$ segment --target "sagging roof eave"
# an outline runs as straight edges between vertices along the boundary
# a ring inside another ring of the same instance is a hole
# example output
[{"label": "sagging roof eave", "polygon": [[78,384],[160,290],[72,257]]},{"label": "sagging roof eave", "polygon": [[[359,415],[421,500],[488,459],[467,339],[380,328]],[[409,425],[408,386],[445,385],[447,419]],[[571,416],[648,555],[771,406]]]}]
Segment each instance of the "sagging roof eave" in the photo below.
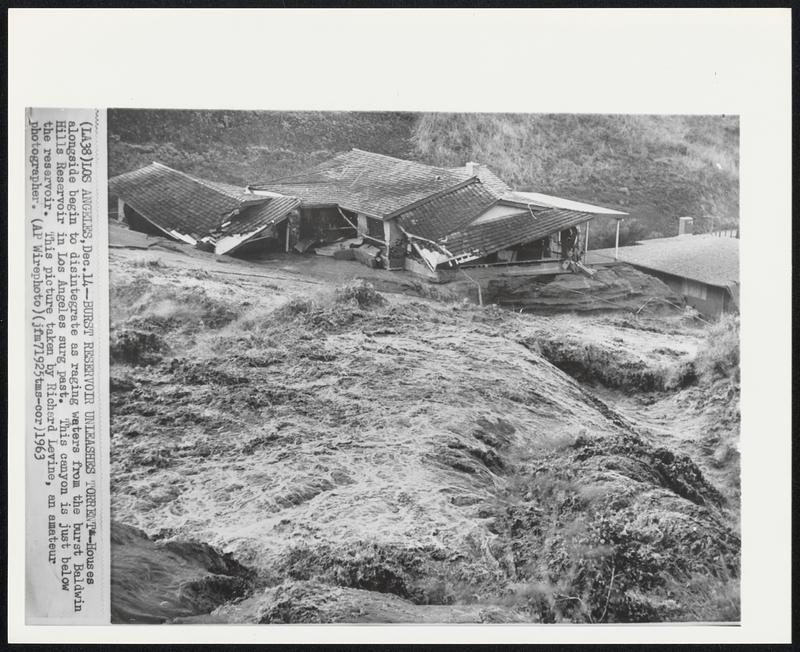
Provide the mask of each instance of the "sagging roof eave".
[{"label": "sagging roof eave", "polygon": [[[528,205],[577,211],[621,219],[629,214],[620,210],[592,204],[579,200],[571,199],[530,191],[523,191],[513,190],[500,198],[505,202],[512,205],[524,206]],[[526,195],[533,195],[533,197],[526,197]]]},{"label": "sagging roof eave", "polygon": [[[552,209],[565,210],[578,210],[576,209],[568,209],[556,206],[546,205],[544,203],[528,202],[519,201],[502,197],[497,200],[497,204],[520,208],[546,210]],[[592,217],[607,217],[620,220],[629,215],[628,213],[616,211],[614,213],[602,212],[592,212],[588,210],[582,210],[581,212],[592,215]],[[610,211],[611,209],[605,209]]]}]

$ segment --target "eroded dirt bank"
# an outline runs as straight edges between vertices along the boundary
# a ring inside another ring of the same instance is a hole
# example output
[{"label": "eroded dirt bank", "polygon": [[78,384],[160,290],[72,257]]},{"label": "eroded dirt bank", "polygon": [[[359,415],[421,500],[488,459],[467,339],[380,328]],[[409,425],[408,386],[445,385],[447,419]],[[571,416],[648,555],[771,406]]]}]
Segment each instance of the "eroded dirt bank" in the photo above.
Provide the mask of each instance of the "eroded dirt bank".
[{"label": "eroded dirt bank", "polygon": [[[717,412],[707,410],[702,396],[723,396],[716,381],[697,374],[695,362],[707,343],[705,330],[678,318],[637,316],[544,317],[378,292],[356,282],[331,281],[253,265],[246,276],[243,264],[205,262],[177,252],[113,250],[112,255],[112,509],[115,520],[144,530],[160,547],[193,541],[211,545],[236,567],[205,566],[180,577],[229,590],[160,611],[157,604],[124,604],[122,620],[170,619],[227,622],[595,622],[738,619],[739,562],[736,385],[730,384]],[[117,598],[137,602],[136,593],[124,592],[136,563],[116,565]],[[712,421],[727,449],[685,434],[708,432]],[[163,581],[176,582],[165,569],[187,563],[179,556],[164,560]],[[232,578],[202,580],[208,574]]]}]

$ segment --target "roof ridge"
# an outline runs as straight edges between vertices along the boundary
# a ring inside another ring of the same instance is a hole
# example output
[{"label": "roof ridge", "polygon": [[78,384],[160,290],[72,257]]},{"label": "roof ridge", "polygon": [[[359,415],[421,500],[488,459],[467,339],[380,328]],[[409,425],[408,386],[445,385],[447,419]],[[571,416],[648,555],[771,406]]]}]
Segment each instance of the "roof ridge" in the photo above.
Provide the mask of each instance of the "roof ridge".
[{"label": "roof ridge", "polygon": [[297,172],[290,174],[263,180],[248,185],[247,187],[259,189],[259,187],[272,184],[291,183],[291,181],[286,181],[297,177],[301,177],[310,173],[318,172],[321,167],[337,159],[350,153],[345,151],[336,154],[330,158]]},{"label": "roof ridge", "polygon": [[373,152],[368,150],[359,149],[361,148],[352,147],[350,152],[357,152],[365,154],[387,158],[398,161],[405,162],[414,162],[407,159],[402,159],[398,157],[393,156],[377,152]]},{"label": "roof ridge", "polygon": [[353,147],[350,151],[362,153],[384,158],[403,163],[411,164],[433,169],[440,171],[451,172],[455,171],[457,169],[464,169],[462,168],[450,168],[442,166],[434,165],[411,159],[405,159],[390,155],[377,152],[373,152]]},{"label": "roof ridge", "polygon": [[153,161],[152,164],[170,171],[174,172],[190,179],[203,185],[206,185],[205,181],[188,173],[171,167],[157,161]]}]

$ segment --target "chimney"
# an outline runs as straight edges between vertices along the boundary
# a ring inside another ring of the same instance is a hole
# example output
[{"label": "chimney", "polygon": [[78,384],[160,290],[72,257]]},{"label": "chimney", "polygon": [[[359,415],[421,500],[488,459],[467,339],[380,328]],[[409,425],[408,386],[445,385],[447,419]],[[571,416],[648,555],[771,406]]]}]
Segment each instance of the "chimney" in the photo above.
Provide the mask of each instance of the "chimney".
[{"label": "chimney", "polygon": [[678,231],[678,235],[684,235],[693,233],[693,217],[680,217],[679,220]]},{"label": "chimney", "polygon": [[465,166],[470,177],[478,176],[480,167],[480,164],[473,162],[468,162]]}]

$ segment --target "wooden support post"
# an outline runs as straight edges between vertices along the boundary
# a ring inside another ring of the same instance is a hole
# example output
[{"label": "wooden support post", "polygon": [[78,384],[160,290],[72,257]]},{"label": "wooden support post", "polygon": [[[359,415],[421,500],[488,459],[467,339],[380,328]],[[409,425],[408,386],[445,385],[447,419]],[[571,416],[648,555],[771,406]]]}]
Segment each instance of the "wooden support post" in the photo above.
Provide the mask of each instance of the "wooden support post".
[{"label": "wooden support post", "polygon": [[618,218],[616,222],[616,228],[615,251],[615,260],[618,260],[619,238],[620,224],[622,220]]},{"label": "wooden support post", "polygon": [[341,217],[347,222],[349,226],[353,228],[356,232],[358,235],[358,227],[349,219],[347,217],[339,207],[337,207],[337,209]]},{"label": "wooden support post", "polygon": [[589,230],[590,222],[587,222],[586,225],[585,239],[584,248],[584,254],[588,253],[589,249]]},{"label": "wooden support post", "polygon": [[123,222],[125,218],[124,213],[124,208],[125,204],[122,199],[118,198],[117,203],[117,222]]}]

